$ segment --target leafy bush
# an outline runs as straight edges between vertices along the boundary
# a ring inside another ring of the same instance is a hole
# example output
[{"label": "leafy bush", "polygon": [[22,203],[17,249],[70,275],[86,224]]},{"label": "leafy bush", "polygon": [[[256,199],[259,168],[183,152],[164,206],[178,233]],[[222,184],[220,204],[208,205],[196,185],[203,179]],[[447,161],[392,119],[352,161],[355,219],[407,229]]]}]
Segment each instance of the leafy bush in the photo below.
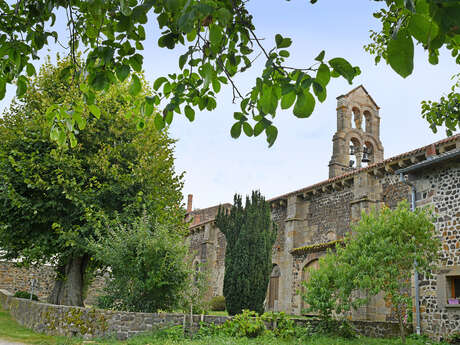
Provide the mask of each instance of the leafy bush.
[{"label": "leafy bush", "polygon": [[[17,291],[14,295],[14,297],[28,299],[30,299],[30,293],[26,291]],[[35,294],[32,294],[32,300],[36,301],[40,300],[38,298]]]},{"label": "leafy bush", "polygon": [[305,338],[312,335],[313,331],[312,326],[308,324],[302,327],[295,324],[295,322],[291,319],[283,312],[275,313],[277,312],[265,312],[261,317],[263,321],[270,324],[272,328],[272,332],[274,336],[282,338],[289,338],[293,337],[298,338]]},{"label": "leafy bush", "polygon": [[173,229],[154,223],[145,216],[129,225],[118,224],[107,231],[107,236],[98,243],[92,243],[97,258],[111,269],[105,290],[105,296],[99,297],[99,307],[112,309],[145,312],[155,312],[159,309],[170,310],[178,306],[189,279],[189,269],[185,260],[187,251],[182,237]]},{"label": "leafy bush", "polygon": [[235,315],[231,320],[229,320],[222,325],[222,328],[226,334],[232,336],[253,338],[262,335],[266,330],[265,324],[261,317],[256,312],[247,310],[243,310],[243,313]]},{"label": "leafy bush", "polygon": [[224,296],[216,296],[212,298],[209,303],[210,309],[210,310],[215,311],[226,311],[225,298]]}]

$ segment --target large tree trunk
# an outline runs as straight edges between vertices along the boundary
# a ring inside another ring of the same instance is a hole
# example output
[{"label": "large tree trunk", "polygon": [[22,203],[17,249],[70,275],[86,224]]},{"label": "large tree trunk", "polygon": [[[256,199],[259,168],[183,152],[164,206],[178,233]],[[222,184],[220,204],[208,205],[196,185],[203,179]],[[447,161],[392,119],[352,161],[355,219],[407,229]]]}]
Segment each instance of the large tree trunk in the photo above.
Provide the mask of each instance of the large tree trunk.
[{"label": "large tree trunk", "polygon": [[48,302],[52,304],[75,306],[84,306],[83,299],[83,292],[85,272],[88,264],[88,258],[85,254],[84,256],[73,256],[69,258],[65,264],[58,266],[56,279],[55,281],[55,285],[51,294],[48,298]]}]

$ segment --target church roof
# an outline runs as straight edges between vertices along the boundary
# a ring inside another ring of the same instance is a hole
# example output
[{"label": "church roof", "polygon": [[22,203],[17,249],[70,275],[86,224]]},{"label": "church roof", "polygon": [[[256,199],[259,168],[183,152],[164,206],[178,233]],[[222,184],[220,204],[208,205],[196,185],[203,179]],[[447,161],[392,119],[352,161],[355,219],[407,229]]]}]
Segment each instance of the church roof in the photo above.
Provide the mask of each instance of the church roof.
[{"label": "church roof", "polygon": [[336,185],[342,187],[351,181],[354,176],[362,172],[367,171],[376,174],[380,174],[384,172],[394,173],[395,170],[402,168],[427,159],[426,152],[433,147],[438,151],[443,152],[449,150],[455,150],[457,141],[460,142],[460,134],[455,135],[425,146],[401,154],[370,165],[366,167],[354,170],[343,174],[297,190],[273,198],[267,201],[274,202],[282,200],[286,200],[290,196],[302,194],[314,193],[319,190],[323,190],[331,185],[333,189]]}]

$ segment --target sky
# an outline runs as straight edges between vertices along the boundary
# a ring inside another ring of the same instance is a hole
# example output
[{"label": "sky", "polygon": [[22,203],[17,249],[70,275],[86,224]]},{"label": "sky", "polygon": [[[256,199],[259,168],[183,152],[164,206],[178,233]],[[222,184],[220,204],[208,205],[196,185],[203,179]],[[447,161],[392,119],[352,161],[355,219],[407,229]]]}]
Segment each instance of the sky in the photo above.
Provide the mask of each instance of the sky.
[{"label": "sky", "polygon": [[[362,84],[380,107],[381,127],[380,138],[384,146],[386,158],[426,145],[446,137],[445,130],[441,128],[436,135],[429,129],[428,124],[421,116],[420,101],[425,100],[436,100],[450,89],[452,75],[460,72],[458,67],[447,52],[441,52],[440,63],[435,66],[429,64],[425,53],[420,46],[416,47],[413,74],[405,79],[401,78],[386,63],[374,64],[374,57],[364,51],[363,46],[369,43],[369,29],[379,30],[379,22],[371,15],[385,2],[348,0],[322,0],[313,5],[307,0],[252,0],[248,2],[248,10],[253,14],[257,36],[264,38],[263,43],[268,48],[273,46],[275,33],[292,38],[291,57],[286,64],[290,66],[305,67],[310,65],[321,50],[326,50],[326,58],[344,57],[353,65],[360,66],[362,73],[351,85],[343,79],[333,79],[328,86],[328,97],[324,103],[317,102],[314,113],[307,119],[298,119],[289,111],[279,111],[274,121],[279,131],[275,145],[268,149],[264,134],[250,138],[243,135],[237,140],[230,138],[230,129],[233,123],[233,112],[239,109],[239,104],[232,104],[232,90],[228,87],[218,95],[218,107],[212,112],[197,112],[195,121],[191,123],[183,116],[176,116],[170,128],[170,135],[177,140],[175,154],[175,166],[178,173],[185,172],[183,193],[185,202],[189,193],[194,195],[193,208],[204,208],[231,201],[235,193],[246,195],[257,188],[268,199],[328,179],[328,164],[332,154],[332,137],[336,130],[336,98]],[[160,49],[156,45],[158,34],[156,22],[150,21],[146,31],[151,44],[145,44],[144,57],[144,67],[147,80],[152,82],[159,76],[179,71],[178,60],[181,50]],[[238,87],[246,92],[251,88],[265,61],[259,59],[253,68],[237,78]],[[14,88],[9,88],[6,98],[0,102],[0,111],[8,105],[14,93]],[[52,55],[60,48],[52,47],[48,53]]]}]

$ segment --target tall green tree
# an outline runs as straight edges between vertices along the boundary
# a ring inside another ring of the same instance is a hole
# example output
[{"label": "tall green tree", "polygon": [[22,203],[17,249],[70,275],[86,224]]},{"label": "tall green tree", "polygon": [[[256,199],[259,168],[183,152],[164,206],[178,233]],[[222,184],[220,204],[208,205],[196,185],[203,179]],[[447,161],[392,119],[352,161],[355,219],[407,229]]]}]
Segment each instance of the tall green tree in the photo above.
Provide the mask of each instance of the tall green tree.
[{"label": "tall green tree", "polygon": [[[393,210],[386,207],[379,211],[374,210],[368,214],[363,212],[361,220],[352,227],[352,232],[344,239],[344,246],[340,245],[336,246],[336,253],[329,252],[324,258],[320,259],[320,265],[319,269],[311,273],[311,278],[308,284],[304,284],[305,290],[303,298],[310,306],[310,310],[318,311],[323,318],[331,318],[333,310],[339,314],[367,303],[370,297],[382,293],[386,300],[390,301],[398,317],[402,340],[405,340],[404,327],[404,321],[412,310],[411,281],[415,261],[420,274],[429,274],[438,257],[438,252],[440,248],[440,241],[435,235],[431,214],[423,209],[416,209],[413,213],[409,208],[409,204],[405,201],[398,204],[397,208]],[[357,292],[365,293],[366,297],[358,297]]]},{"label": "tall green tree", "polygon": [[[146,212],[158,223],[171,225],[179,231],[183,228],[181,202],[182,176],[175,173],[173,155],[174,141],[164,132],[159,132],[154,128],[153,119],[143,123],[144,131],[139,131],[134,122],[127,121],[126,117],[132,114],[132,98],[128,97],[130,86],[129,82],[115,84],[96,95],[97,106],[86,105],[82,100],[85,96],[76,77],[64,72],[72,63],[69,59],[59,60],[57,67],[48,63],[44,65],[21,100],[13,103],[0,120],[0,206],[0,248],[5,251],[5,259],[20,258],[27,264],[50,262],[56,265],[57,279],[49,301],[56,304],[83,305],[83,289],[86,274],[97,265],[88,246],[88,241],[104,235],[104,222],[108,219],[131,220]],[[64,115],[53,126],[50,133],[47,109],[57,103],[75,106],[79,111]],[[64,126],[72,131],[73,149],[57,145],[62,135],[56,128]]]},{"label": "tall green tree", "polygon": [[[66,40],[69,54],[74,62],[69,72],[76,74],[83,73],[85,77],[80,81],[85,84],[86,104],[93,105],[94,93],[108,88],[118,81],[124,81],[131,73],[142,71],[144,44],[152,45],[146,39],[146,31],[154,26],[147,24],[149,18],[155,17],[157,30],[162,33],[156,43],[159,47],[184,51],[178,58],[179,72],[156,78],[152,92],[143,99],[138,99],[135,105],[139,112],[146,110],[136,121],[143,122],[143,116],[156,117],[156,128],[162,128],[180,114],[184,114],[191,122],[195,119],[195,109],[212,110],[216,107],[216,96],[221,90],[223,84],[229,84],[233,91],[233,101],[240,101],[241,109],[233,114],[236,121],[229,132],[236,139],[243,132],[248,136],[257,136],[264,131],[270,146],[274,143],[278,133],[274,119],[279,109],[291,109],[294,116],[304,118],[311,116],[317,102],[323,102],[327,95],[327,87],[332,77],[344,77],[349,83],[361,72],[342,57],[327,57],[323,49],[313,61],[305,65],[291,67],[285,63],[290,54],[291,39],[275,33],[273,39],[265,41],[256,35],[253,17],[247,8],[248,0],[119,0],[97,1],[68,0],[14,1],[0,0],[0,99],[4,97],[7,84],[17,82],[17,97],[22,96],[27,88],[27,75],[33,75],[35,70],[31,62],[53,40]],[[374,14],[382,21],[382,30],[371,34],[373,41],[368,50],[377,54],[378,60],[383,59],[402,77],[406,77],[413,72],[414,43],[422,44],[432,64],[438,64],[437,57],[441,48],[447,48],[459,64],[460,26],[460,1],[424,0],[375,0],[382,3],[382,10]],[[266,63],[251,90],[241,90],[236,81],[237,75],[252,67],[254,59],[260,54]],[[445,124],[451,132],[460,126],[458,116],[446,117],[434,113],[426,116],[432,125]],[[66,115],[71,108],[68,104],[56,102],[50,121]],[[67,17],[65,32],[55,31],[56,16],[66,13]],[[81,44],[88,52],[84,67],[74,58]],[[131,92],[135,95],[140,92],[139,81],[133,76]],[[154,113],[145,105],[153,103],[162,107],[163,113]],[[66,138],[73,132],[64,127],[56,129]]]},{"label": "tall green tree", "polygon": [[270,206],[258,191],[253,191],[251,197],[247,196],[245,206],[242,205],[242,197],[236,193],[234,197],[234,203],[229,213],[220,207],[216,220],[216,225],[225,236],[227,244],[226,249],[224,284],[223,291],[226,301],[227,312],[231,315],[241,313],[244,308],[260,313],[264,311],[263,303],[266,296],[269,279],[272,268],[271,254],[276,238],[276,226],[271,220]]}]

